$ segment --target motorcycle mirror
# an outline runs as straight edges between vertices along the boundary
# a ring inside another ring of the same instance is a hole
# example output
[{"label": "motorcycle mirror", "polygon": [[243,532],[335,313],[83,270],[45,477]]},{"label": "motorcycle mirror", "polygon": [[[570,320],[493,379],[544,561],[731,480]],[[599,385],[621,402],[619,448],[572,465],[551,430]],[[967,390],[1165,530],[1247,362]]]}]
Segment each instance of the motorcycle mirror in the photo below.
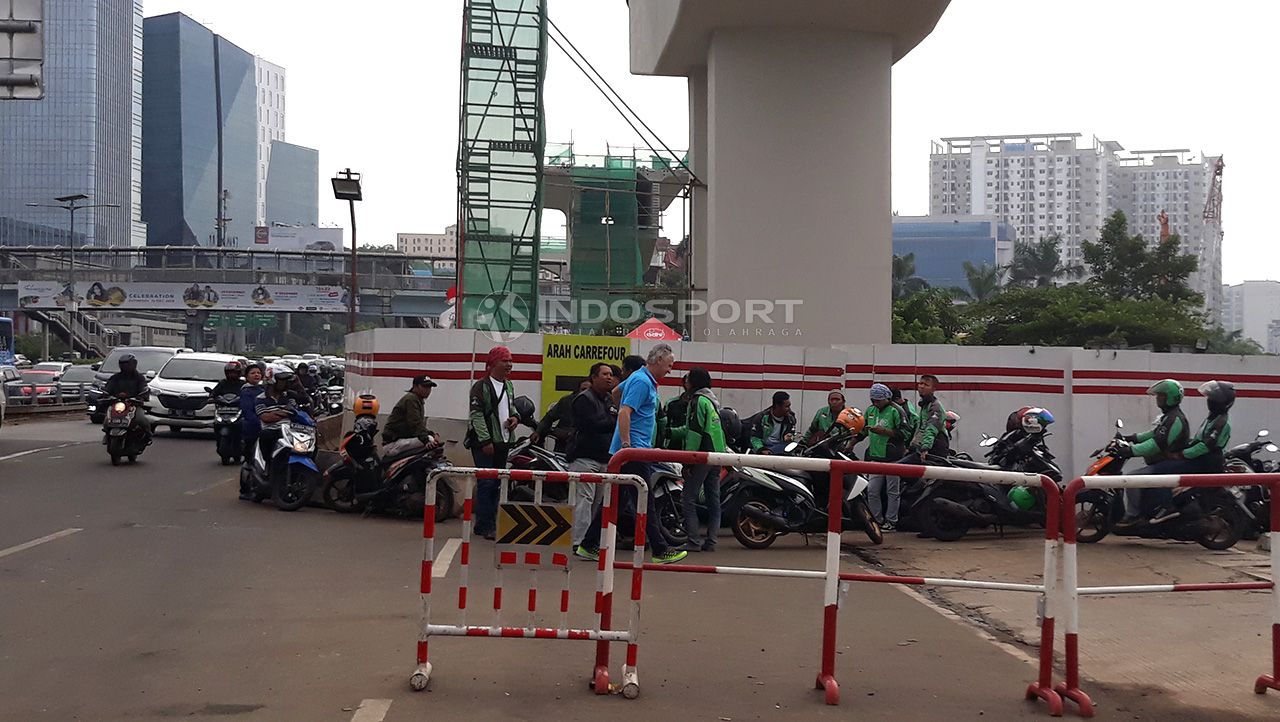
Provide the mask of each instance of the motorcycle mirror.
[{"label": "motorcycle mirror", "polygon": [[979,446],[984,448],[992,446],[997,443],[998,439],[988,436],[980,442]]},{"label": "motorcycle mirror", "polygon": [[206,393],[212,393],[213,389],[214,388],[210,387],[206,386],[204,389]]},{"label": "motorcycle mirror", "polygon": [[1263,429],[1258,432],[1257,438],[1267,438],[1269,435],[1269,430]]},{"label": "motorcycle mirror", "polygon": [[1115,423],[1115,427],[1118,429],[1122,429],[1124,428],[1124,424],[1123,420],[1119,419],[1117,419]]},{"label": "motorcycle mirror", "polygon": [[784,447],[784,451],[788,453],[794,452],[796,448],[798,448],[799,444],[793,441],[788,444]]},{"label": "motorcycle mirror", "polygon": [[153,370],[149,370],[145,372],[145,378],[150,381],[156,377],[156,372]]},{"label": "motorcycle mirror", "polygon": [[1269,452],[1273,452],[1280,451],[1280,447],[1273,443],[1269,443],[1263,448]]}]

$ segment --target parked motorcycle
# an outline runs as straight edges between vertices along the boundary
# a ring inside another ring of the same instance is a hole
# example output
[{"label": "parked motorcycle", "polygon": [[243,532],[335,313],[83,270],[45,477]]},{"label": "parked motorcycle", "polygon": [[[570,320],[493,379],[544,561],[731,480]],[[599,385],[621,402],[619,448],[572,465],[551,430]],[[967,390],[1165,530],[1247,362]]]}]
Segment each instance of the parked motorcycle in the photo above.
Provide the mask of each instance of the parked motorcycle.
[{"label": "parked motorcycle", "polygon": [[[1269,431],[1264,429],[1259,432],[1253,441],[1235,446],[1226,451],[1224,468],[1227,472],[1238,473],[1271,473],[1277,471],[1277,461],[1259,459],[1255,456],[1263,451],[1275,453],[1280,450],[1269,438]],[[1251,540],[1270,531],[1270,486],[1249,485],[1238,488],[1243,495],[1244,506],[1250,517],[1250,526],[1244,537]]]},{"label": "parked motorcycle", "polygon": [[[404,449],[380,455],[376,448],[377,423],[375,418],[361,417],[355,423],[354,429],[345,436],[339,447],[340,461],[327,468],[323,475],[322,499],[329,508],[342,513],[359,512],[389,512],[411,517],[420,517],[424,509],[426,477],[434,470],[447,466],[441,446],[428,447],[421,444],[406,444]],[[454,504],[453,488],[441,479],[436,485],[435,514],[436,521],[443,521],[451,515]]]},{"label": "parked motorcycle", "polygon": [[[725,478],[739,487],[730,525],[736,539],[747,549],[764,549],[772,545],[779,536],[792,533],[819,534],[828,531],[827,492],[830,477],[827,473],[784,472],[748,467],[732,467]],[[851,474],[844,477],[841,531],[862,528],[872,543],[878,545],[883,542],[883,532],[871,513],[866,494],[868,483],[864,476]],[[855,459],[846,449],[851,446],[852,436],[847,433],[836,433],[806,448],[793,441],[786,447],[787,453],[809,458]]]},{"label": "parked motorcycle", "polygon": [[104,442],[113,466],[118,466],[123,458],[127,458],[130,463],[136,462],[137,458],[151,442],[151,436],[138,421],[138,414],[142,413],[142,398],[119,398],[108,406],[104,423]]},{"label": "parked motorcycle", "polygon": [[214,430],[216,442],[216,451],[222,465],[230,465],[242,461],[243,455],[241,436],[241,415],[240,398],[238,394],[228,393],[215,398]]},{"label": "parked motorcycle", "polygon": [[[1167,504],[1156,504],[1144,494],[1143,514],[1139,522],[1132,524],[1120,524],[1124,516],[1124,498],[1122,489],[1087,489],[1079,493],[1076,500],[1077,542],[1096,543],[1110,534],[1143,538],[1193,541],[1210,550],[1223,550],[1231,548],[1245,535],[1250,525],[1250,515],[1244,504],[1244,493],[1235,489],[1220,487],[1175,488],[1171,495],[1159,494]],[[1116,433],[1107,446],[1093,453],[1094,460],[1085,476],[1120,475],[1127,459],[1116,452],[1124,442],[1121,438],[1122,421],[1116,420]]]},{"label": "parked motorcycle", "polygon": [[320,473],[315,462],[316,448],[316,435],[315,422],[306,411],[297,410],[287,419],[264,429],[264,433],[271,428],[279,429],[280,435],[264,457],[261,443],[255,445],[253,460],[241,466],[242,488],[249,488],[255,502],[270,497],[277,508],[283,511],[295,511],[306,505],[320,479]]}]

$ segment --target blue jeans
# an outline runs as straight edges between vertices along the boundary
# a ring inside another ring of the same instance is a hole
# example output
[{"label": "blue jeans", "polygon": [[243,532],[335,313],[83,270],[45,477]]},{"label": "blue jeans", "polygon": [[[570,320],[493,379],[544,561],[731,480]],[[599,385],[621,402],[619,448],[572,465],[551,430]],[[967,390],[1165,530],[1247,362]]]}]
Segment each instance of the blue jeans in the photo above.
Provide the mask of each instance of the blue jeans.
[{"label": "blue jeans", "polygon": [[[1167,459],[1134,471],[1133,475],[1150,475],[1212,473],[1220,472],[1221,468],[1214,468],[1214,464],[1198,459],[1187,460],[1179,459]],[[1144,496],[1161,505],[1167,505],[1172,498],[1172,491],[1168,489],[1148,489],[1134,488],[1124,490],[1125,518],[1137,518],[1143,515],[1142,503]]]},{"label": "blue jeans", "polygon": [[[671,549],[663,534],[658,517],[650,505],[646,520],[646,539],[647,545],[655,555],[665,554]],[[638,497],[635,487],[628,485],[615,486],[615,491],[619,496],[619,522],[624,515],[635,517]],[[598,549],[600,545],[602,507],[596,511],[580,545],[588,549]],[[648,481],[652,475],[652,470],[649,464],[641,462],[631,462],[622,467],[621,472],[625,474],[634,474]]]},{"label": "blue jeans", "polygon": [[[474,532],[478,537],[496,533],[496,523],[501,481],[495,480],[478,480],[475,496],[475,521]],[[502,468],[506,467],[508,448],[503,444],[494,444],[494,455],[485,454],[480,447],[471,449],[475,468]]]}]

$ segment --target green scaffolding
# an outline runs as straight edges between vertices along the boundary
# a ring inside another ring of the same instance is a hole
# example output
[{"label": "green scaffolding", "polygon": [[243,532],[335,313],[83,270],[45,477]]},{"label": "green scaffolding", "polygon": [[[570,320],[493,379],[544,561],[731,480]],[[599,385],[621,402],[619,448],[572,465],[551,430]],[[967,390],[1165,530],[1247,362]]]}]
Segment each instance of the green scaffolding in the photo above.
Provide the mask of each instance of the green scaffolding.
[{"label": "green scaffolding", "polygon": [[462,99],[458,164],[459,186],[459,320],[462,327],[507,332],[537,331],[538,324],[538,255],[542,205],[541,178],[545,145],[543,91],[546,63],[547,18],[545,0],[467,0],[464,9],[464,37],[462,53]]}]

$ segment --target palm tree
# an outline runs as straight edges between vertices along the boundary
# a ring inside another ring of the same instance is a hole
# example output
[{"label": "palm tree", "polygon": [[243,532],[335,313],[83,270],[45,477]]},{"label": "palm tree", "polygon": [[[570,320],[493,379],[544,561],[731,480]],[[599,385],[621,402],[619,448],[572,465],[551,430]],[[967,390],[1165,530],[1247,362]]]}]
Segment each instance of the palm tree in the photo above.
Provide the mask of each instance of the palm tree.
[{"label": "palm tree", "polygon": [[1009,267],[1009,282],[1016,285],[1042,287],[1053,285],[1057,278],[1080,278],[1085,273],[1082,265],[1063,264],[1059,250],[1061,243],[1061,237],[1055,234],[1037,241],[1019,241],[1015,242],[1012,262]]},{"label": "palm tree", "polygon": [[952,288],[953,297],[960,301],[971,302],[981,302],[989,299],[1001,293],[1006,268],[996,266],[990,266],[985,263],[981,266],[975,266],[969,261],[964,261],[963,267],[968,285],[968,289],[957,287]]},{"label": "palm tree", "polygon": [[894,255],[892,267],[892,296],[895,301],[908,297],[928,288],[930,284],[925,280],[915,275],[916,271],[914,253],[909,253],[903,256]]}]

